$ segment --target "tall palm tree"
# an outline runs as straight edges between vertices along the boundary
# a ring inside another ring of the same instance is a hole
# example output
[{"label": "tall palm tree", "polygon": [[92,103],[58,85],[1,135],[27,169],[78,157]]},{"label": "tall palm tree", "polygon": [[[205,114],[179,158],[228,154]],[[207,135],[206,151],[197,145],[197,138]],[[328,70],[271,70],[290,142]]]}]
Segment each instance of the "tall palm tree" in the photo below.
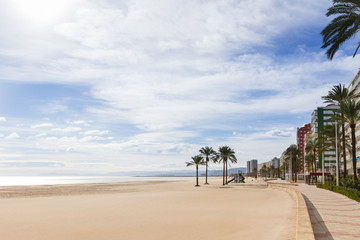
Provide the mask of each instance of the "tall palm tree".
[{"label": "tall palm tree", "polygon": [[357,171],[356,167],[357,163],[356,152],[356,139],[355,132],[356,124],[360,119],[359,115],[360,113],[360,102],[356,102],[353,100],[349,100],[342,105],[344,111],[344,115],[345,121],[349,124],[351,131],[351,139],[352,155],[353,167],[354,181],[357,181],[357,175],[356,171]]},{"label": "tall palm tree", "polygon": [[[216,157],[215,156],[216,161],[222,161],[223,163],[223,185],[227,184],[227,168],[228,160],[229,160],[234,163],[238,162],[237,161],[234,150],[232,149],[228,146],[221,146],[223,147],[219,147],[218,153]],[[226,167],[226,171],[225,169]]]},{"label": "tall palm tree", "polygon": [[313,170],[317,171],[316,168],[316,155],[318,143],[317,145],[317,141],[316,137],[314,141],[308,141],[306,144],[305,150],[306,152],[306,156],[312,157],[311,164]]},{"label": "tall palm tree", "polygon": [[208,163],[210,159],[208,158],[216,155],[216,151],[211,148],[213,147],[209,147],[207,146],[202,148],[198,151],[205,157],[206,167],[206,179],[205,184],[208,184],[207,178],[208,180]]},{"label": "tall palm tree", "polygon": [[[322,31],[321,33],[323,37],[323,43],[322,48],[329,48],[326,53],[327,57],[332,60],[335,54],[341,45],[348,40],[355,36],[360,29],[360,0],[333,0],[333,6],[329,8],[326,14],[327,17],[332,16],[336,16]],[[358,50],[360,46],[360,42],[359,42],[355,51],[353,57],[356,55]]]},{"label": "tall palm tree", "polygon": [[[346,147],[345,125],[344,112],[341,106],[349,99],[353,99],[358,97],[358,94],[356,94],[356,88],[350,91],[350,90],[343,85],[339,83],[339,85],[337,85],[333,86],[332,90],[328,92],[328,96],[323,96],[322,99],[325,100],[325,103],[334,104],[339,106],[340,119],[340,122],[342,130],[342,153],[344,165],[344,177],[345,179],[347,173],[346,158]],[[335,119],[336,121],[339,119]]]},{"label": "tall palm tree", "polygon": [[190,162],[186,162],[186,163],[187,168],[189,166],[195,165],[196,167],[196,185],[194,186],[198,187],[199,186],[198,181],[198,171],[199,165],[205,165],[205,163],[203,157],[201,155],[197,155],[193,157],[192,156],[192,161]]},{"label": "tall palm tree", "polygon": [[291,162],[291,166],[292,174],[295,174],[295,178],[296,180],[296,175],[299,169],[299,157],[301,153],[296,146],[297,145],[292,145],[288,147],[285,152],[285,159]]},{"label": "tall palm tree", "polygon": [[[339,147],[338,141],[339,143],[340,136],[336,136],[335,133],[335,125],[325,125],[323,131],[324,136],[326,139],[326,143],[328,151],[329,150],[335,150],[337,146],[336,145],[337,143]],[[340,168],[338,167],[340,167],[339,163],[339,159],[340,158],[336,159],[338,165],[337,166],[339,170]],[[337,121],[337,119],[335,116],[335,121]],[[337,177],[337,172],[336,175]]]},{"label": "tall palm tree", "polygon": [[305,158],[306,166],[308,172],[313,172],[313,164],[314,156],[312,155],[314,155],[311,151],[310,154],[306,154]]},{"label": "tall palm tree", "polygon": [[285,154],[284,159],[284,160],[281,166],[280,165],[282,179],[283,178],[285,179],[286,177],[286,173],[289,172],[289,160]]},{"label": "tall palm tree", "polygon": [[272,164],[269,168],[270,177],[273,178],[274,178],[275,170],[275,168]]},{"label": "tall palm tree", "polygon": [[262,177],[266,177],[267,168],[266,165],[263,165],[261,169],[260,168],[260,173]]}]

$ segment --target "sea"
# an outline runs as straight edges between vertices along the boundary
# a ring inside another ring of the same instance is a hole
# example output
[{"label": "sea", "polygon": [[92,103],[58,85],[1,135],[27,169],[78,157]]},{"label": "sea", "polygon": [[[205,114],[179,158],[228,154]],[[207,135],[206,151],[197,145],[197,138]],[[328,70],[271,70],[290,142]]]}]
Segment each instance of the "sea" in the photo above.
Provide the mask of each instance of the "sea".
[{"label": "sea", "polygon": [[75,184],[98,183],[119,183],[124,182],[147,181],[165,181],[186,180],[190,177],[144,177],[122,176],[0,176],[0,186],[19,186],[42,185],[47,185],[70,184]]}]

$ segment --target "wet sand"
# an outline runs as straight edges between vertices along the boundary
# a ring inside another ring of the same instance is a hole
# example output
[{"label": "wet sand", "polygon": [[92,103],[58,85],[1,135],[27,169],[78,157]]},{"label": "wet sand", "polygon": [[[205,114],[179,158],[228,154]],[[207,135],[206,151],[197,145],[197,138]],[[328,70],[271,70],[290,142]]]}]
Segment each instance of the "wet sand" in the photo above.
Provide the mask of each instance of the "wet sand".
[{"label": "wet sand", "polygon": [[221,187],[221,179],[210,179],[210,185],[203,185],[195,188],[193,179],[189,181],[165,182],[147,182],[108,184],[87,184],[52,186],[2,187],[0,191],[0,232],[1,240],[36,240],[79,239],[83,240],[102,239],[109,240],[116,239],[153,240],[170,239],[179,240],[202,239],[216,240],[239,239],[265,239],[269,240],[295,239],[296,209],[296,203],[287,192],[269,188],[264,185],[254,183],[246,184],[231,184],[227,187]]}]

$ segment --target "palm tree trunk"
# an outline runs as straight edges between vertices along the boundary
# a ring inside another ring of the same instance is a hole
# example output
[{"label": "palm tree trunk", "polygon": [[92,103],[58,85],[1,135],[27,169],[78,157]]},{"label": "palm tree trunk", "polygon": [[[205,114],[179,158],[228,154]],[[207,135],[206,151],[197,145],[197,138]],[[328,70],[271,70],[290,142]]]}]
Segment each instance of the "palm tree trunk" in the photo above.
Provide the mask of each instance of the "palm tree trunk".
[{"label": "palm tree trunk", "polygon": [[314,149],[313,154],[314,152],[314,157],[313,162],[314,160],[314,166],[315,172],[317,172],[316,165],[316,152]]},{"label": "palm tree trunk", "polygon": [[357,173],[356,165],[357,161],[356,156],[356,144],[355,129],[356,125],[354,124],[350,124],[351,130],[352,147],[352,153],[353,163],[353,167],[354,181],[357,181],[357,175],[356,171]]},{"label": "palm tree trunk", "polygon": [[[314,150],[314,163],[315,173],[317,173],[317,169],[316,158],[316,150]],[[317,184],[317,176],[316,174],[315,181]]]},{"label": "palm tree trunk", "polygon": [[291,165],[292,177],[292,181],[295,181],[294,174],[295,176],[294,169],[294,161],[292,157],[291,156],[291,161],[292,167]]},{"label": "palm tree trunk", "polygon": [[311,172],[314,172],[314,165],[315,159],[313,159],[313,161],[311,163]]},{"label": "palm tree trunk", "polygon": [[342,144],[343,150],[342,148],[343,153],[344,169],[344,173],[343,175],[345,180],[347,173],[346,157],[346,148],[345,144],[346,146],[345,139],[345,127],[343,122],[342,124]]},{"label": "palm tree trunk", "polygon": [[208,163],[209,159],[207,155],[206,158],[206,179],[205,184],[208,184],[207,180],[208,176]]},{"label": "palm tree trunk", "polygon": [[196,165],[196,185],[194,186],[199,186],[198,181],[198,165]]},{"label": "palm tree trunk", "polygon": [[223,185],[225,185],[225,162],[223,159]]},{"label": "palm tree trunk", "polygon": [[226,184],[228,184],[228,183],[227,174],[228,176],[227,171],[228,167],[227,166],[227,159],[226,161]]}]

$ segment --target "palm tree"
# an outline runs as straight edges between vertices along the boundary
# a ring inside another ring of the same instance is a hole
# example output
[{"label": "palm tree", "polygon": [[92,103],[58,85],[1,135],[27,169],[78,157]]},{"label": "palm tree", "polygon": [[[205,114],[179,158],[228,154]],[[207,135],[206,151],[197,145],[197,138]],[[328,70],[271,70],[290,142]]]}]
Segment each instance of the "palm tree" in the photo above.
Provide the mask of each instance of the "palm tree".
[{"label": "palm tree", "polygon": [[314,169],[316,173],[317,172],[316,167],[316,154],[318,146],[317,142],[317,138],[313,141],[308,141],[306,144],[305,150],[306,152],[306,157],[312,157],[311,164],[313,171]]},{"label": "palm tree", "polygon": [[284,180],[286,176],[286,172],[288,172],[289,165],[287,160],[285,157],[285,160],[281,166],[280,167],[281,175],[283,175]]},{"label": "palm tree", "polygon": [[292,174],[296,173],[295,174],[295,178],[296,180],[296,175],[299,169],[299,157],[301,153],[296,146],[297,145],[292,145],[288,147],[285,152],[286,159],[290,162],[291,162],[291,166]]},{"label": "palm tree", "polygon": [[342,104],[346,102],[347,100],[357,98],[359,94],[356,94],[356,88],[350,91],[349,90],[349,89],[345,87],[345,85],[340,84],[333,86],[333,87],[331,91],[329,91],[327,96],[323,96],[322,99],[325,100],[325,103],[334,104],[338,105],[340,108],[339,107],[340,117],[340,122],[342,130],[342,153],[344,165],[344,177],[345,179],[347,173],[346,158],[346,144],[345,127],[344,112],[342,108]]},{"label": "palm tree", "polygon": [[[335,54],[341,45],[348,40],[355,36],[355,35],[360,29],[360,0],[333,0],[333,6],[329,8],[326,14],[327,17],[332,16],[337,16],[323,29],[321,33],[323,37],[323,43],[322,48],[329,48],[326,53],[327,57],[332,60]],[[357,52],[360,46],[360,42],[359,42],[355,51],[353,57],[357,54]]]},{"label": "palm tree", "polygon": [[[236,163],[237,161],[234,150],[232,149],[228,146],[221,146],[223,147],[219,147],[218,153],[216,157],[215,156],[215,160],[220,162],[221,160],[223,163],[223,185],[227,184],[227,166],[228,162],[226,161],[230,160],[232,163]],[[225,169],[226,167],[226,171]]]},{"label": "palm tree", "polygon": [[354,181],[357,181],[357,175],[356,170],[357,172],[356,166],[357,162],[356,153],[356,138],[355,134],[356,122],[360,120],[359,113],[360,115],[360,102],[356,102],[353,100],[349,100],[340,106],[344,109],[344,117],[346,122],[349,123],[351,131],[351,137],[352,157],[353,165]]},{"label": "palm tree", "polygon": [[267,169],[266,165],[263,165],[261,169],[260,168],[260,173],[262,177],[266,177]]},{"label": "palm tree", "polygon": [[311,154],[306,154],[305,158],[306,166],[308,172],[313,172],[313,163],[314,157],[312,152],[309,153]]},{"label": "palm tree", "polygon": [[255,176],[256,179],[257,177],[257,167],[255,167],[254,169],[253,167],[253,172]]},{"label": "palm tree", "polygon": [[193,157],[192,156],[192,161],[190,162],[186,162],[186,166],[188,167],[189,166],[195,165],[196,167],[196,185],[194,186],[198,187],[199,186],[198,181],[198,169],[199,165],[205,165],[205,163],[203,157],[201,155],[197,155]]},{"label": "palm tree", "polygon": [[208,174],[208,167],[209,157],[214,156],[216,155],[216,151],[213,150],[212,147],[209,147],[207,146],[202,148],[198,151],[204,156],[205,156],[206,160],[206,179],[205,184],[208,184],[207,180]]},{"label": "palm tree", "polygon": [[269,168],[270,177],[273,178],[274,178],[275,168],[272,164]]}]

